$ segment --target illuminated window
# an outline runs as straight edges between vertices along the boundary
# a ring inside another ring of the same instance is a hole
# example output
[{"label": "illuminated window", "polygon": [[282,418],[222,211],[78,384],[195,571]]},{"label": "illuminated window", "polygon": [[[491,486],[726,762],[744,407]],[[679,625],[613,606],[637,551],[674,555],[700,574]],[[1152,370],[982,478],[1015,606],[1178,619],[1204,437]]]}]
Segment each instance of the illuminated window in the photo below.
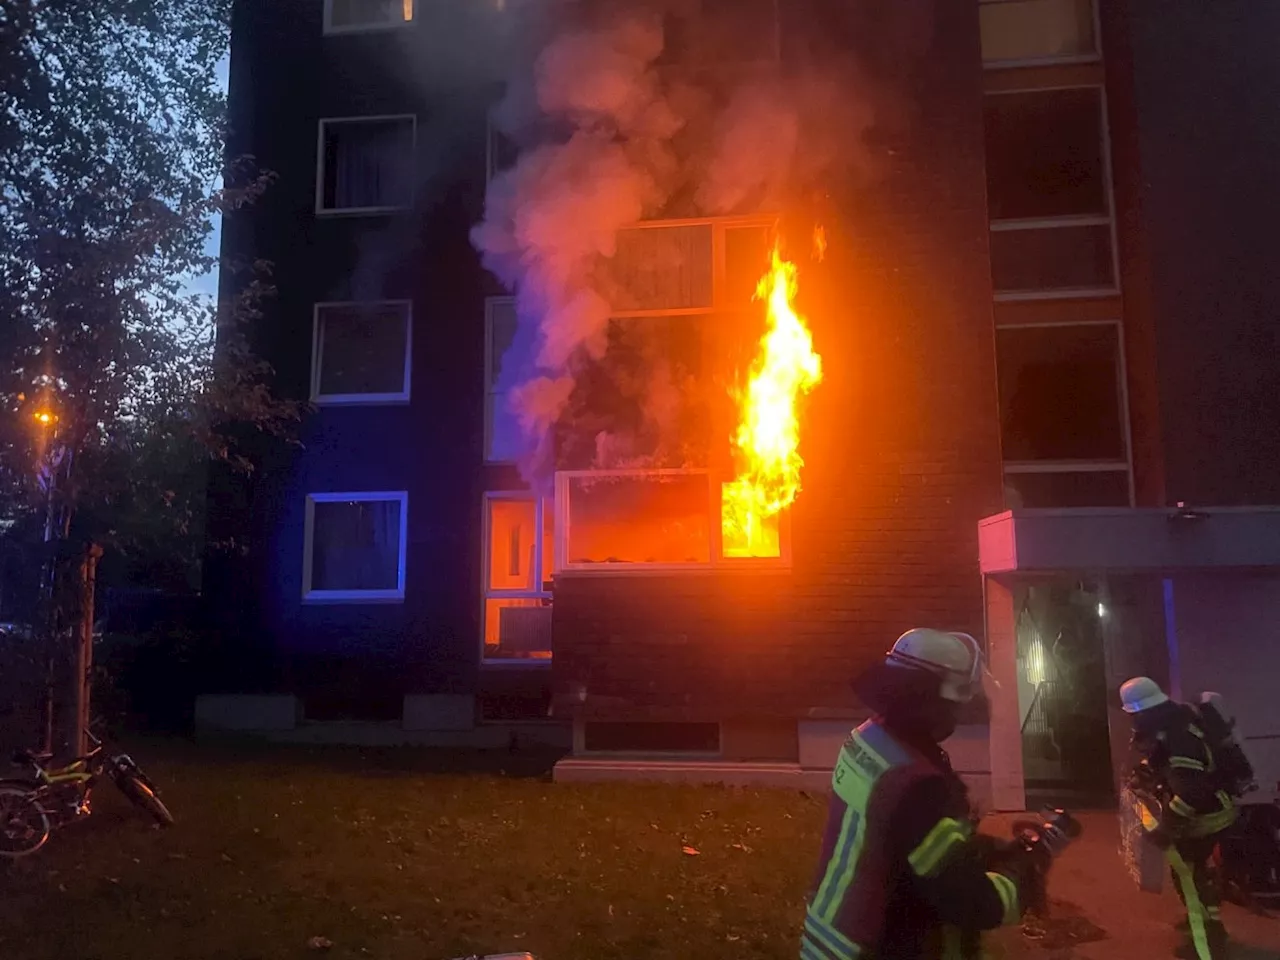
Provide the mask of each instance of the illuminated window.
[{"label": "illuminated window", "polygon": [[551,506],[527,493],[490,493],[485,496],[484,547],[484,603],[482,633],[483,656],[486,661],[549,661],[551,657],[551,592],[554,518]]},{"label": "illuminated window", "polygon": [[410,207],[413,195],[413,174],[416,119],[411,115],[347,118],[327,118],[319,121],[319,147],[316,198],[316,208],[318,213],[383,213]]},{"label": "illuminated window", "polygon": [[1046,326],[1009,327],[997,329],[997,362],[1007,498],[1011,507],[1071,507],[1129,505],[1130,499],[1130,462],[1125,416],[1120,328],[1115,322]]},{"label": "illuminated window", "polygon": [[983,59],[988,65],[1065,62],[1095,59],[1097,54],[1093,5],[1092,0],[982,0],[979,8]]},{"label": "illuminated window", "polygon": [[318,303],[315,308],[311,400],[318,404],[406,402],[409,398],[410,380],[411,307],[410,301],[386,301],[370,303]]},{"label": "illuminated window", "polygon": [[407,492],[359,492],[355,493],[315,493],[307,496],[304,533],[303,598],[311,602],[374,602],[399,601],[404,599],[407,532]]},{"label": "illuminated window", "polygon": [[415,0],[325,0],[324,17],[324,32],[329,34],[389,29],[406,26],[413,21],[415,10]]},{"label": "illuminated window", "polygon": [[731,566],[742,561],[788,564],[790,560],[786,511],[763,521],[764,530],[751,550],[743,543],[730,543],[723,526],[725,486],[710,470],[668,470],[562,471],[556,475],[557,536],[556,570],[618,572],[655,567],[689,569]]}]

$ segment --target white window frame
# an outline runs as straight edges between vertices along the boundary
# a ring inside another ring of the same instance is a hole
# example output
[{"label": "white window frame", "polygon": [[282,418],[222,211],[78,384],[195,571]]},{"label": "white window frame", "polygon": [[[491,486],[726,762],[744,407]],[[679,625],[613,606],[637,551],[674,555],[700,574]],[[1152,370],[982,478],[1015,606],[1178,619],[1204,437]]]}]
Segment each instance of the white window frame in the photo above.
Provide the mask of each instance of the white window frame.
[{"label": "white window frame", "polygon": [[[1091,8],[1094,50],[1089,53],[1076,54],[1038,58],[1022,58],[1003,60],[983,60],[983,69],[994,70],[1049,66],[1097,63],[1102,60],[1101,41],[1101,28],[1098,0],[1088,0]],[[979,6],[990,5],[1001,3],[1023,3],[1029,0],[979,0]]]},{"label": "white window frame", "polygon": [[[1105,209],[1102,214],[1071,215],[1045,218],[996,219],[988,222],[991,233],[1001,232],[1094,226],[1108,226],[1110,244],[1112,283],[1108,286],[1035,290],[1000,290],[995,285],[994,272],[992,278],[994,302],[1014,302],[1111,297],[1122,293],[1115,208],[1114,185],[1107,102],[1104,87],[1099,84],[1068,84],[1064,85],[1021,88],[986,92],[983,98],[1020,94],[1049,93],[1066,90],[1094,90],[1099,100],[1102,171]],[[1005,2],[1005,0],[984,0],[984,2]]]},{"label": "white window frame", "polygon": [[1121,320],[1089,320],[1084,321],[1058,321],[1023,323],[996,323],[997,336],[1001,330],[1013,330],[1059,328],[1107,327],[1115,330],[1117,347],[1116,359],[1118,386],[1117,394],[1124,452],[1124,457],[1113,460],[1084,460],[1002,461],[1003,475],[1099,473],[1124,473],[1128,489],[1128,507],[1135,504],[1135,486],[1127,362],[1124,340],[1124,328]]},{"label": "white window frame", "polygon": [[336,35],[390,32],[411,28],[417,21],[419,0],[408,0],[412,7],[412,16],[409,20],[404,19],[363,24],[357,24],[342,26],[335,26],[332,21],[333,0],[324,0],[323,21],[323,35]]},{"label": "white window frame", "polygon": [[[692,468],[656,469],[558,471],[555,475],[554,571],[556,576],[633,576],[659,575],[675,572],[722,572],[736,570],[755,572],[766,570],[790,571],[792,563],[791,538],[791,509],[787,508],[779,514],[779,557],[725,557],[723,553],[722,532],[723,515],[722,486],[732,478],[722,477],[707,469]],[[569,560],[568,551],[572,520],[569,499],[569,483],[576,478],[602,479],[612,477],[656,477],[661,476],[708,476],[709,561],[688,563],[628,563],[606,564],[574,563]]]},{"label": "white window frame", "polygon": [[335,116],[319,118],[317,125],[317,145],[315,175],[315,215],[323,217],[339,217],[383,215],[412,209],[416,196],[416,185],[411,175],[410,179],[408,197],[403,205],[384,205],[365,207],[328,208],[324,206],[325,178],[325,137],[327,126],[336,125],[409,120],[411,134],[409,152],[410,174],[416,166],[417,148],[417,115],[409,113],[355,116]]},{"label": "white window frame", "polygon": [[[306,604],[340,603],[350,604],[365,603],[398,603],[404,601],[406,580],[408,491],[356,491],[352,492],[338,492],[310,493],[306,496],[303,555],[302,598]],[[312,589],[315,510],[315,504],[333,502],[398,502],[400,506],[400,520],[397,586],[393,589],[355,590],[328,590]]]},{"label": "white window frame", "polygon": [[[364,405],[387,405],[408,403],[411,397],[413,306],[411,299],[387,299],[374,301],[326,301],[316,303],[313,308],[313,327],[310,401],[318,406]],[[361,307],[377,307],[398,306],[404,308],[405,328],[405,356],[401,390],[388,393],[326,394],[321,392],[321,382],[323,351],[323,313],[326,308]]]},{"label": "white window frame", "polygon": [[[486,655],[486,621],[489,601],[507,599],[553,601],[553,592],[542,589],[545,549],[545,510],[548,500],[529,490],[485,491],[482,498],[482,550],[479,649],[481,666],[528,669],[548,669],[554,660],[554,648],[550,658],[491,658]],[[495,501],[533,502],[535,510],[534,523],[535,543],[534,564],[535,588],[511,590],[489,588],[491,553],[491,517],[490,504]]]}]

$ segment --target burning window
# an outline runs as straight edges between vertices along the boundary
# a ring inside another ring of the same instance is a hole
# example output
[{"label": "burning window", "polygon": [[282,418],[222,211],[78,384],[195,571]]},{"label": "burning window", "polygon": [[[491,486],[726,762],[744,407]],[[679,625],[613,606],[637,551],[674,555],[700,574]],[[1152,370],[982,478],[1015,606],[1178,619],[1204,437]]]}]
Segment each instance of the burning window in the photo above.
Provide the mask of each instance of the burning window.
[{"label": "burning window", "polygon": [[349,32],[397,27],[411,23],[414,17],[415,0],[325,0],[324,28],[326,33]]},{"label": "burning window", "polygon": [[551,656],[551,586],[554,551],[554,513],[550,505],[526,493],[496,493],[485,496],[485,569],[483,625],[483,655],[486,660],[548,660]]},{"label": "burning window", "polygon": [[342,493],[312,494],[307,497],[304,533],[303,598],[310,601],[352,602],[402,600],[404,596],[407,519],[407,494],[402,492],[387,493]]},{"label": "burning window", "polygon": [[374,303],[337,303],[317,304],[315,310],[311,396],[314,402],[322,404],[403,402],[409,400],[410,366],[411,307],[409,301],[389,301]]},{"label": "burning window", "polygon": [[619,565],[707,566],[738,560],[787,560],[784,538],[786,512],[800,491],[799,400],[821,380],[821,364],[804,321],[794,308],[797,281],[795,265],[782,259],[775,248],[757,293],[765,308],[764,330],[755,356],[735,393],[738,424],[731,437],[734,473],[726,476],[700,469],[633,469],[598,471],[561,471],[556,478],[557,509],[560,520],[557,570],[617,569]]},{"label": "burning window", "polygon": [[412,201],[415,122],[414,116],[321,119],[319,171],[317,190],[317,211],[322,212],[372,213],[407,208]]},{"label": "burning window", "polygon": [[983,59],[988,64],[1039,62],[1058,62],[1092,58],[1097,54],[1093,5],[1092,0],[983,0],[979,8]]}]

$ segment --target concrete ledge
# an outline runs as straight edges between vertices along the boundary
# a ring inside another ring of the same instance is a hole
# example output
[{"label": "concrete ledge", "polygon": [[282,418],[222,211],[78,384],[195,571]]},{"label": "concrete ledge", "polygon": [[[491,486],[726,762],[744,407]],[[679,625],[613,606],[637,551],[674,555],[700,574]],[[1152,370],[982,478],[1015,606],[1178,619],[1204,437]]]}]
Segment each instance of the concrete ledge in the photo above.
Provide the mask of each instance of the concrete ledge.
[{"label": "concrete ledge", "polygon": [[298,725],[301,714],[301,705],[295,696],[289,695],[201,695],[196,698],[194,719],[197,728],[244,732],[271,732],[292,730]]},{"label": "concrete ledge", "polygon": [[773,787],[819,791],[826,789],[831,777],[830,770],[807,770],[795,763],[762,763],[672,759],[596,759],[566,758],[555,765],[553,777],[556,782],[574,783],[631,781],[695,784],[720,784],[728,786]]},{"label": "concrete ledge", "polygon": [[407,730],[399,723],[339,722],[307,722],[288,730],[265,732],[266,739],[279,743],[379,747],[415,746],[447,749],[488,750],[505,749],[513,745],[544,747],[568,751],[572,742],[571,730],[567,725],[544,723],[487,724],[464,730]]},{"label": "concrete ledge", "polygon": [[475,697],[468,695],[406,695],[403,699],[403,705],[401,726],[405,731],[416,732],[450,732],[468,731],[476,726],[476,714]]}]

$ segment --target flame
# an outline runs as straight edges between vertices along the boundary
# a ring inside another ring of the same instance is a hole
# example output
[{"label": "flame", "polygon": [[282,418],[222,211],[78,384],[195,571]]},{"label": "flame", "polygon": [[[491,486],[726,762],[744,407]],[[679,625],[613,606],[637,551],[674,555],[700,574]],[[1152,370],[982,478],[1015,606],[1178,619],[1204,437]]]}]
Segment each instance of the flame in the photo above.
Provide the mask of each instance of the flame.
[{"label": "flame", "polygon": [[779,514],[792,503],[801,489],[798,401],[822,380],[821,357],[813,350],[812,339],[803,317],[796,313],[797,269],[794,263],[782,259],[776,243],[771,256],[771,267],[758,284],[756,298],[765,302],[767,310],[766,328],[746,386],[738,396],[741,418],[733,440],[739,470],[735,479],[722,485],[722,544],[725,557],[780,557]]}]

